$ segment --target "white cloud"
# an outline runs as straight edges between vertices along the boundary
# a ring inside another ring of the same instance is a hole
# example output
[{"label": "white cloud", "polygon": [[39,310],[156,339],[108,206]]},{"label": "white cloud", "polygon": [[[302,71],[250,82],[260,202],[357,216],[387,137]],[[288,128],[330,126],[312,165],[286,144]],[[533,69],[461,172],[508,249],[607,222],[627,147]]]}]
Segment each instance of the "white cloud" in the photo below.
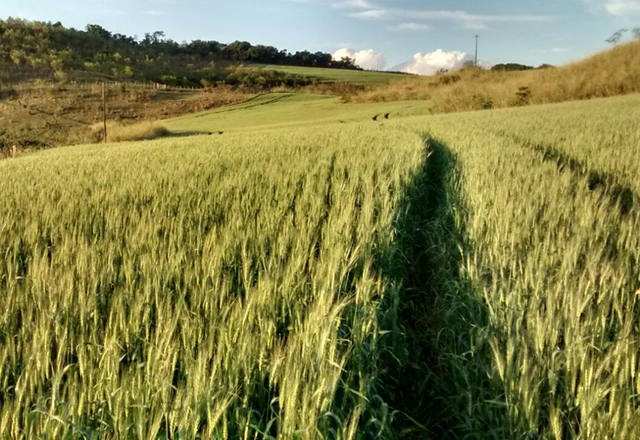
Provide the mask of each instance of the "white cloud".
[{"label": "white cloud", "polygon": [[[462,10],[443,10],[388,8],[371,6],[370,7],[362,6],[368,3],[364,3],[358,7],[360,11],[350,13],[349,15],[357,19],[370,20],[392,20],[396,21],[401,20],[412,20],[412,22],[423,21],[446,21],[455,23],[470,29],[486,29],[489,23],[502,23],[511,22],[528,23],[546,22],[555,18],[547,15],[511,14],[498,15],[492,14],[475,14]],[[610,0],[608,1],[627,2],[636,2],[640,0]]]},{"label": "white cloud", "polygon": [[346,48],[342,48],[333,53],[333,59],[340,60],[346,56],[355,60],[355,64],[360,67],[367,70],[383,70],[386,65],[386,61],[383,55],[371,49],[356,51]]},{"label": "white cloud", "polygon": [[367,9],[367,10],[359,12],[348,14],[355,18],[371,20],[381,20],[386,19],[389,15],[389,11],[382,9]]},{"label": "white cloud", "polygon": [[369,1],[365,0],[344,0],[341,2],[334,3],[339,5],[341,4],[347,6],[361,8],[372,8],[373,6]]},{"label": "white cloud", "polygon": [[431,29],[429,25],[423,23],[407,22],[405,23],[401,23],[394,25],[388,26],[387,29],[397,32],[411,31],[412,32],[422,31],[426,31]]},{"label": "white cloud", "polygon": [[403,66],[402,71],[409,73],[421,75],[433,75],[442,70],[452,71],[457,70],[463,67],[466,61],[468,61],[466,53],[458,51],[445,51],[441,49],[428,53],[417,53],[413,56],[413,60]]},{"label": "white cloud", "polygon": [[[390,0],[287,0],[302,3],[323,2],[335,8],[345,10],[348,15],[354,18],[363,20],[388,21],[394,22],[395,26],[400,26],[404,23],[409,22],[426,26],[428,21],[440,21],[450,22],[469,29],[486,29],[490,23],[528,22],[533,23],[551,21],[557,17],[545,15],[519,14],[475,14],[465,10],[447,9],[440,10],[432,9],[412,9],[393,6],[394,2]],[[588,2],[601,1],[612,3],[632,3],[637,4],[640,0],[583,0]],[[395,0],[395,5],[401,3]]]},{"label": "white cloud", "polygon": [[582,0],[585,2],[592,13],[598,13],[605,12],[611,15],[618,16],[623,16],[640,15],[640,0]]},{"label": "white cloud", "polygon": [[636,0],[608,0],[605,5],[605,9],[609,14],[617,16],[624,16],[631,15],[640,14],[640,1]]},{"label": "white cloud", "polygon": [[368,9],[372,9],[376,7],[367,0],[339,0],[333,2],[332,5],[335,8],[353,8]]}]

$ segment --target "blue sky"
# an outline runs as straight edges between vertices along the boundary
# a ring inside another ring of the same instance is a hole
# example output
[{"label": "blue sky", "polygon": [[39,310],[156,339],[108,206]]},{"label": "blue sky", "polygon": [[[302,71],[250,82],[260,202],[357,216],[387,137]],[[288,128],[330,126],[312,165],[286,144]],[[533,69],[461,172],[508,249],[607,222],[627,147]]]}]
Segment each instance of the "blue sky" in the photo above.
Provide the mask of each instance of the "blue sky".
[{"label": "blue sky", "polygon": [[487,63],[516,62],[537,65],[542,63],[561,64],[584,57],[607,47],[604,40],[619,28],[640,26],[640,0],[484,0],[253,0],[197,0],[189,1],[167,0],[0,0],[0,17],[14,16],[35,20],[60,21],[67,26],[82,28],[88,23],[99,24],[115,32],[141,36],[146,32],[162,30],[173,40],[211,39],[226,42],[238,39],[290,49],[332,52],[342,48],[350,48],[355,52],[367,49],[389,68],[413,59],[415,54],[429,54],[438,49],[448,52],[472,54],[474,49],[474,34],[480,34],[480,59]]}]

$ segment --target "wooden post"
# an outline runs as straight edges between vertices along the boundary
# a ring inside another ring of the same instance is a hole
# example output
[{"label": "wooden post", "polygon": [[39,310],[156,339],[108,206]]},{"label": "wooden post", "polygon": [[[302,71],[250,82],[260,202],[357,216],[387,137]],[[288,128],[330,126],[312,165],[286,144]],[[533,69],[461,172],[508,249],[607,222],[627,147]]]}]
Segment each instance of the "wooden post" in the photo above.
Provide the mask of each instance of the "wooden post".
[{"label": "wooden post", "polygon": [[475,43],[476,41],[475,48],[475,56],[474,67],[478,67],[478,44],[479,36],[477,33],[475,36]]},{"label": "wooden post", "polygon": [[104,138],[104,143],[107,143],[107,125],[106,104],[105,83],[103,81],[102,86],[102,93],[103,113],[103,123],[104,135],[103,140]]}]

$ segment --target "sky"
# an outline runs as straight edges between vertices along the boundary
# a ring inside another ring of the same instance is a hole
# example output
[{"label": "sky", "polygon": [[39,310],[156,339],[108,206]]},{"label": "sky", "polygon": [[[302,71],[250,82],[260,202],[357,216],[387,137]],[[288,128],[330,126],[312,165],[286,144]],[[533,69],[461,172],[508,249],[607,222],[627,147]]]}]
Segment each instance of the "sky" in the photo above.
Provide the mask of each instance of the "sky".
[{"label": "sky", "polygon": [[66,26],[82,29],[88,24],[99,24],[113,32],[141,36],[148,32],[164,30],[168,38],[181,42],[199,39],[226,42],[240,40],[275,46],[281,49],[319,51],[355,58],[362,67],[373,69],[395,69],[430,75],[441,68],[454,69],[473,57],[475,49],[475,35],[479,35],[479,60],[486,66],[504,62],[516,62],[535,66],[545,63],[559,65],[580,59],[609,47],[605,40],[618,29],[640,26],[640,0],[328,0],[36,0],[0,0],[0,17],[19,17],[33,20],[61,22]]}]

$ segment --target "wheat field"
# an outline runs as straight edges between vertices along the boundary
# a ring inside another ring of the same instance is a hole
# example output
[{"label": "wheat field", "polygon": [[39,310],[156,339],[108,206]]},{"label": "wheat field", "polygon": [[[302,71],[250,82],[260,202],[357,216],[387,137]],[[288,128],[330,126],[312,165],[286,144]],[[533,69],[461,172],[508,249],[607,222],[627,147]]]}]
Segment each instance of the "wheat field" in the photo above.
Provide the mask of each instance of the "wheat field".
[{"label": "wheat field", "polygon": [[[640,260],[637,154],[640,96],[629,96],[564,104],[433,116],[412,116],[411,104],[357,105],[360,120],[334,121],[346,111],[338,102],[324,100],[317,119],[306,113],[298,121],[290,115],[305,110],[298,99],[280,102],[226,112],[219,111],[166,122],[172,131],[194,132],[220,129],[224,134],[61,148],[0,161],[0,432],[3,438],[268,439],[468,438],[631,439],[640,437],[640,382],[638,375]],[[276,121],[269,105],[276,105],[283,119]]]}]

